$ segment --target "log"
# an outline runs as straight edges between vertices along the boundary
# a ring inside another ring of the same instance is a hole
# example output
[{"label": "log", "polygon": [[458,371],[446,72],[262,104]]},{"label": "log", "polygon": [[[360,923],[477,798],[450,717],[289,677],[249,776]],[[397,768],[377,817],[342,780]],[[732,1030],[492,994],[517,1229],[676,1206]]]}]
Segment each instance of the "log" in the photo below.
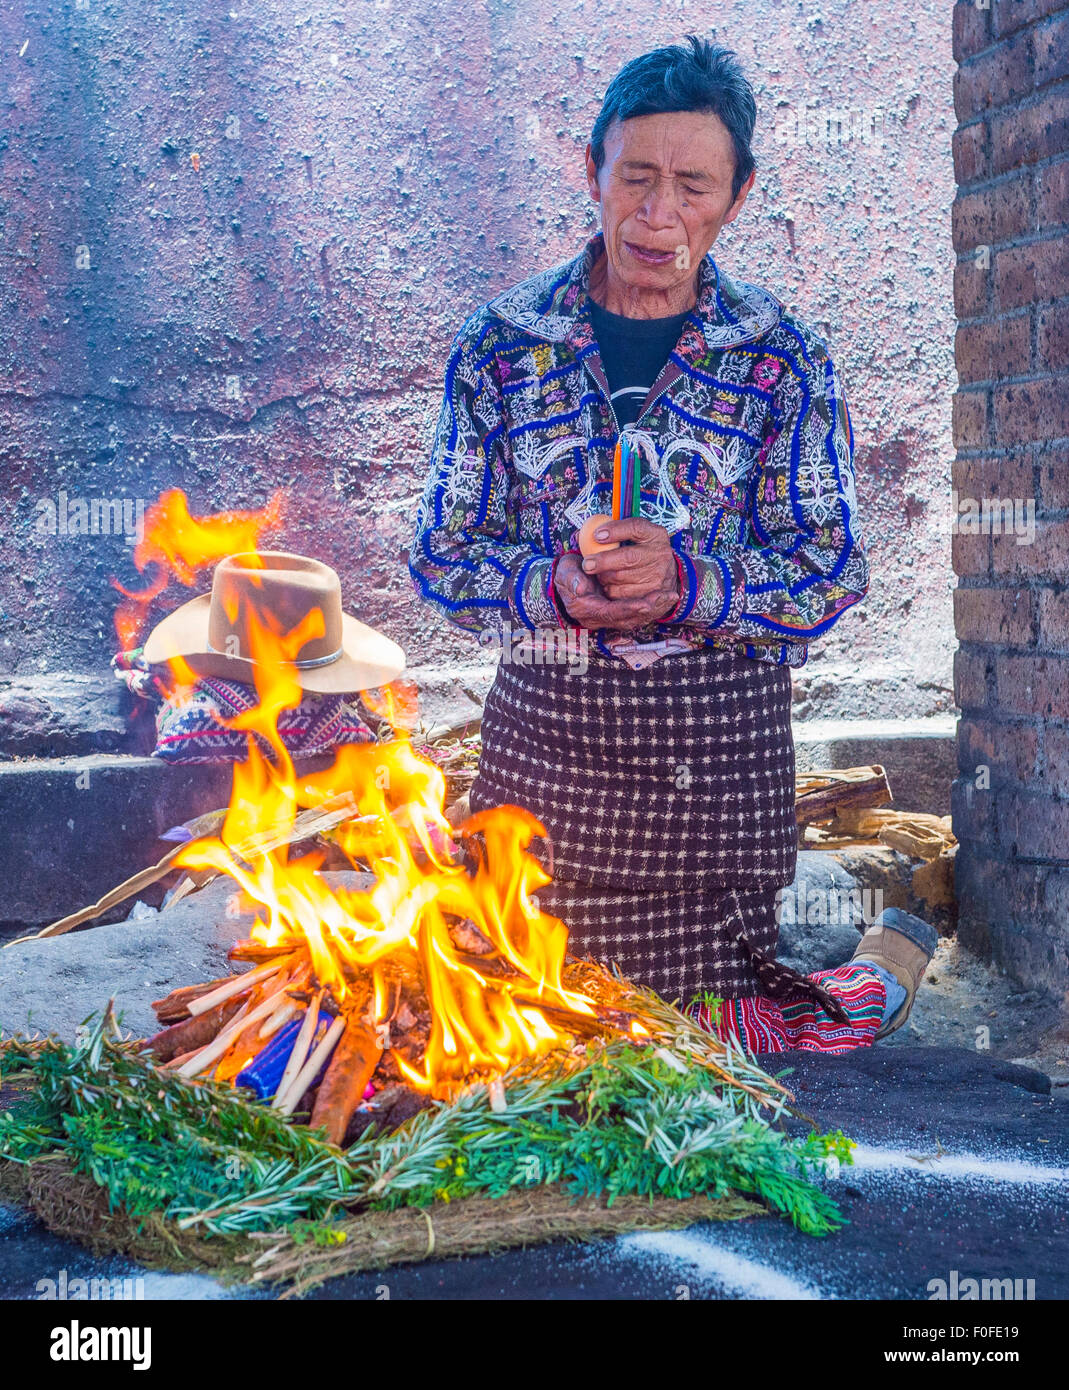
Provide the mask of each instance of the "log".
[{"label": "log", "polygon": [[294,952],[306,946],[303,940],[296,938],[287,938],[273,946],[250,940],[235,942],[228,953],[228,958],[233,961],[264,963]]},{"label": "log", "polygon": [[905,812],[883,809],[853,809],[841,811],[825,828],[829,834],[844,838],[851,837],[855,840],[876,841],[916,859],[932,860],[956,843],[949,817],[941,817],[926,813]]},{"label": "log", "polygon": [[179,987],[163,998],[152,1002],[152,1007],[160,1021],[164,1023],[174,1023],[190,1016],[188,1005],[191,1001],[213,990],[233,977],[228,976],[195,985]]},{"label": "log", "polygon": [[[856,810],[884,805],[893,799],[884,767],[877,765],[832,772],[806,775],[801,784],[807,789],[796,794],[795,812],[799,830],[804,830],[806,826],[835,817],[843,810]],[[813,785],[818,778],[824,781],[824,785]]]},{"label": "log", "polygon": [[325,1127],[327,1142],[340,1145],[356,1107],[361,1103],[364,1092],[382,1056],[382,1049],[378,1044],[376,1030],[359,1019],[350,1015],[319,1088],[310,1122],[310,1128]]},{"label": "log", "polygon": [[153,1053],[158,1062],[169,1062],[181,1053],[192,1053],[211,1043],[242,1006],[238,999],[229,999],[208,1012],[170,1026],[147,1040],[146,1045]]}]

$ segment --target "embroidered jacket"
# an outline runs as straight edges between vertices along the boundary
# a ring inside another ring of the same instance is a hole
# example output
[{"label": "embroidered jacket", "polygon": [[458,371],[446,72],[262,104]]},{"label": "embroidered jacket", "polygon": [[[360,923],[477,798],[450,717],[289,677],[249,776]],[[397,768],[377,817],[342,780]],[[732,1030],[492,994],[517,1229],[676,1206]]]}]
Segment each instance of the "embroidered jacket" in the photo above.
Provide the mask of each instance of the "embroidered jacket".
[{"label": "embroidered jacket", "polygon": [[[698,299],[638,421],[624,430],[642,456],[642,515],[668,529],[679,568],[682,598],[674,611],[631,635],[640,644],[682,637],[687,646],[725,645],[757,659],[795,666],[805,663],[808,642],[823,633],[868,591],[868,570],[857,516],[851,422],[844,393],[826,344],[765,289],[728,278],[709,254],[699,266]],[[476,634],[512,628],[574,627],[553,588],[559,556],[577,548],[577,532],[589,515],[612,512],[612,469],[618,431],[588,309],[588,276],[604,249],[600,232],[576,258],[534,276],[496,297],[465,321],[452,346],[425,492],[419,507],[409,564],[416,590],[451,621]],[[595,634],[602,654],[617,633]]]}]

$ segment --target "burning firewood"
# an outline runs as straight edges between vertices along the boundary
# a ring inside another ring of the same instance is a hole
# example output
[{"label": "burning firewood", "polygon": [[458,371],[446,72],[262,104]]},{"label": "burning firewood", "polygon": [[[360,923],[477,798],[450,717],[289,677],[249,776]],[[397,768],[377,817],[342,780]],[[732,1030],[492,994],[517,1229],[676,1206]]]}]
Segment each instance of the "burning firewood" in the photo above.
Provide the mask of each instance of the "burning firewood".
[{"label": "burning firewood", "polygon": [[324,1127],[328,1141],[336,1145],[340,1144],[355,1110],[360,1103],[382,1056],[383,1049],[378,1045],[375,1030],[351,1017],[334,1052],[318,1093],[310,1122],[311,1128]]},{"label": "burning firewood", "polygon": [[246,962],[265,963],[292,954],[306,945],[300,938],[294,937],[272,945],[253,940],[236,942],[228,953],[229,959],[238,962]]},{"label": "burning firewood", "polygon": [[235,977],[229,976],[200,984],[176,988],[163,998],[152,1002],[151,1006],[160,1022],[166,1024],[178,1022],[190,1017],[189,1002],[208,993]]},{"label": "burning firewood", "polygon": [[303,1066],[320,1019],[320,1007],[324,993],[321,989],[306,1009],[293,1049],[286,1064],[273,1101],[273,1108],[280,1108],[291,1084],[297,1074]]},{"label": "burning firewood", "polygon": [[195,1054],[212,1042],[223,1027],[229,1022],[242,1006],[238,999],[231,999],[209,1011],[170,1026],[147,1040],[147,1045],[159,1062],[169,1062],[181,1053]]},{"label": "burning firewood", "polygon": [[322,1039],[312,1048],[304,1064],[297,1073],[285,1093],[280,1093],[281,1099],[276,1096],[276,1106],[283,1115],[291,1115],[304,1095],[332,1054],[346,1025],[345,1018],[340,1015],[333,1020]]}]

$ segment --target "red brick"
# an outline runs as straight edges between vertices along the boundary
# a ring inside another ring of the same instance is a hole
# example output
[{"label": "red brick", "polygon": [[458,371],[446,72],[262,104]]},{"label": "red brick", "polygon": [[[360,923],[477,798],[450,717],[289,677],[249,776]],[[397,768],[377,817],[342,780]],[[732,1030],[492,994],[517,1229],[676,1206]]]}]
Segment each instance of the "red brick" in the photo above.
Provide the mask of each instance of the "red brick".
[{"label": "red brick", "polygon": [[952,238],[955,249],[961,254],[981,245],[992,245],[1024,235],[1031,230],[1030,206],[1032,174],[1027,168],[991,188],[971,193],[959,193],[952,207]]},{"label": "red brick", "polygon": [[1069,658],[1045,655],[996,654],[994,658],[996,703],[1001,712],[1027,714],[1048,718],[1069,719]]},{"label": "red brick", "polygon": [[1066,969],[1065,924],[1069,917],[1069,875],[1063,863],[1047,864],[1024,863],[1003,860],[988,844],[963,843],[955,864],[955,884],[959,905],[957,934],[968,951],[987,957],[1027,988],[1040,988],[1045,992],[1060,993],[1069,983]]},{"label": "red brick", "polygon": [[991,643],[1014,647],[1027,647],[1032,645],[1034,624],[1034,599],[1031,591],[1012,588],[959,588],[954,591],[955,634],[961,642]]},{"label": "red brick", "polygon": [[1064,445],[1041,451],[1038,457],[1038,489],[1041,505],[1044,510],[1057,510],[1069,508],[1069,447]]},{"label": "red brick", "polygon": [[1069,730],[1048,725],[1042,732],[1043,760],[1040,783],[1051,795],[1069,796]]},{"label": "red brick", "polygon": [[1069,572],[1069,521],[1035,518],[1035,540],[1029,544],[1026,536],[1019,545],[1015,534],[992,535],[992,573],[1008,579],[1026,580],[1048,578],[1055,581],[1063,580]]},{"label": "red brick", "polygon": [[1069,591],[1056,592],[1052,590],[1043,590],[1038,596],[1039,628],[1039,648],[1048,651],[1069,652]]},{"label": "red brick", "polygon": [[1069,862],[1069,802],[1040,794],[1022,792],[1002,793],[997,802],[998,838],[1006,852],[1014,858]]},{"label": "red brick", "polygon": [[979,447],[992,442],[991,427],[988,420],[988,393],[984,391],[959,391],[952,396],[953,439],[956,448],[968,448]]},{"label": "red brick", "polygon": [[1069,11],[1056,16],[1035,28],[1032,34],[1034,53],[1034,83],[1037,88],[1069,75]]},{"label": "red brick", "polygon": [[1056,87],[1046,90],[1041,99],[1030,106],[1014,106],[993,116],[991,135],[991,172],[996,175],[1017,167],[1055,156],[1069,149],[1069,88]]},{"label": "red brick", "polygon": [[1000,443],[1015,444],[1063,438],[1069,434],[1069,378],[1057,378],[995,387],[993,394],[995,434]]},{"label": "red brick", "polygon": [[978,841],[992,843],[997,840],[996,798],[992,790],[977,789],[974,777],[959,777],[952,785],[952,825],[956,837],[963,841]]},{"label": "red brick", "polygon": [[965,323],[959,326],[955,340],[955,355],[959,379],[963,385],[1026,373],[1030,365],[1031,340],[1030,317],[1028,311],[1022,311],[1011,317],[1002,317],[993,321]]},{"label": "red brick", "polygon": [[1031,23],[1063,8],[1066,0],[991,0],[991,32],[993,36],[1001,37],[1017,31]]},{"label": "red brick", "polygon": [[988,170],[988,130],[985,121],[978,121],[955,130],[952,140],[955,180],[959,187],[987,178]]},{"label": "red brick", "polygon": [[[988,781],[991,787],[1010,782],[1020,785],[1029,784],[1034,778],[1039,757],[1040,732],[1037,723],[1007,723],[963,717],[958,724],[958,764],[962,776],[974,783]],[[981,771],[984,767],[990,770],[985,778]]]},{"label": "red brick", "polygon": [[1000,454],[954,459],[952,466],[952,484],[959,502],[965,498],[1004,497],[1029,497],[1033,491],[1034,466],[1030,450],[1023,450],[1012,455]]},{"label": "red brick", "polygon": [[1034,229],[1040,231],[1049,228],[1060,228],[1065,225],[1069,206],[1069,157],[1037,169],[1034,174],[1034,186],[1036,197],[1036,209]]},{"label": "red brick", "polygon": [[1045,367],[1055,371],[1069,367],[1069,300],[1056,305],[1045,306],[1038,312],[1037,327],[1037,367]]},{"label": "red brick", "polygon": [[955,264],[953,287],[955,308],[959,320],[983,316],[988,312],[994,279],[993,270],[995,253],[988,249],[986,264],[980,262],[974,254]]},{"label": "red brick", "polygon": [[1059,298],[1069,294],[1069,232],[1042,240],[997,251],[994,258],[996,303],[1003,312],[1029,304]]},{"label": "red brick", "polygon": [[985,535],[952,534],[951,539],[951,556],[953,573],[962,578],[985,578],[989,576],[991,567],[990,552],[990,537]]},{"label": "red brick", "polygon": [[952,43],[955,62],[960,63],[991,43],[990,7],[980,8],[969,0],[957,0],[953,7],[952,26]]},{"label": "red brick", "polygon": [[978,651],[961,646],[954,655],[954,678],[955,700],[960,709],[983,709],[988,703],[988,691],[994,668],[995,654]]},{"label": "red brick", "polygon": [[955,72],[953,86],[955,110],[960,122],[964,122],[994,107],[1003,106],[1012,101],[1018,101],[1033,90],[1032,33],[1023,31],[1012,38],[962,63]]}]

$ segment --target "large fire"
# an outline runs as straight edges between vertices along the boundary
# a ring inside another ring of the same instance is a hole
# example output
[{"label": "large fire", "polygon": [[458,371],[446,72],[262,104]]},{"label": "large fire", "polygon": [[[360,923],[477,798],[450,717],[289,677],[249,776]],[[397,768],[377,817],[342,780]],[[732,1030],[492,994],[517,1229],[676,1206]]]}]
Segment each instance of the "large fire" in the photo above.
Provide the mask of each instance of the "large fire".
[{"label": "large fire", "polygon": [[[417,754],[400,723],[396,692],[388,688],[376,697],[394,732],[389,742],[342,746],[329,770],[299,776],[278,730],[279,716],[303,698],[293,661],[314,630],[317,611],[303,627],[282,633],[250,619],[257,707],[228,725],[250,734],[247,760],[235,767],[230,802],[220,834],[188,843],[174,863],[189,870],[213,869],[231,876],[259,909],[251,938],[266,961],[277,959],[292,991],[252,1010],[215,1065],[215,1077],[234,1078],[254,1057],[277,1026],[295,1012],[292,988],[317,1001],[328,998],[353,1031],[372,1029],[388,1054],[400,980],[419,978],[431,1013],[429,1036],[420,1059],[392,1054],[407,1084],[440,1096],[459,1083],[498,1072],[522,1058],[569,1045],[596,1020],[594,1001],[564,984],[567,927],[538,908],[537,890],[551,880],[528,847],[544,827],[519,807],[503,807],[476,815],[455,831],[444,816],[446,782],[438,767]],[[255,568],[258,537],[278,518],[278,509],[227,517],[193,519],[182,493],[170,493],[146,513],[144,542],[135,556],[140,569],[154,562],[163,573],[142,595],[128,594],[120,613],[120,638],[131,641],[148,599],[162,591],[170,575],[189,585],[200,570],[233,553],[235,537],[248,547],[247,565]],[[299,813],[341,807],[348,813],[330,833],[349,865],[375,876],[365,892],[334,886],[323,876],[324,852],[296,854],[287,841]],[[197,679],[179,663],[172,669],[180,687]]]}]

